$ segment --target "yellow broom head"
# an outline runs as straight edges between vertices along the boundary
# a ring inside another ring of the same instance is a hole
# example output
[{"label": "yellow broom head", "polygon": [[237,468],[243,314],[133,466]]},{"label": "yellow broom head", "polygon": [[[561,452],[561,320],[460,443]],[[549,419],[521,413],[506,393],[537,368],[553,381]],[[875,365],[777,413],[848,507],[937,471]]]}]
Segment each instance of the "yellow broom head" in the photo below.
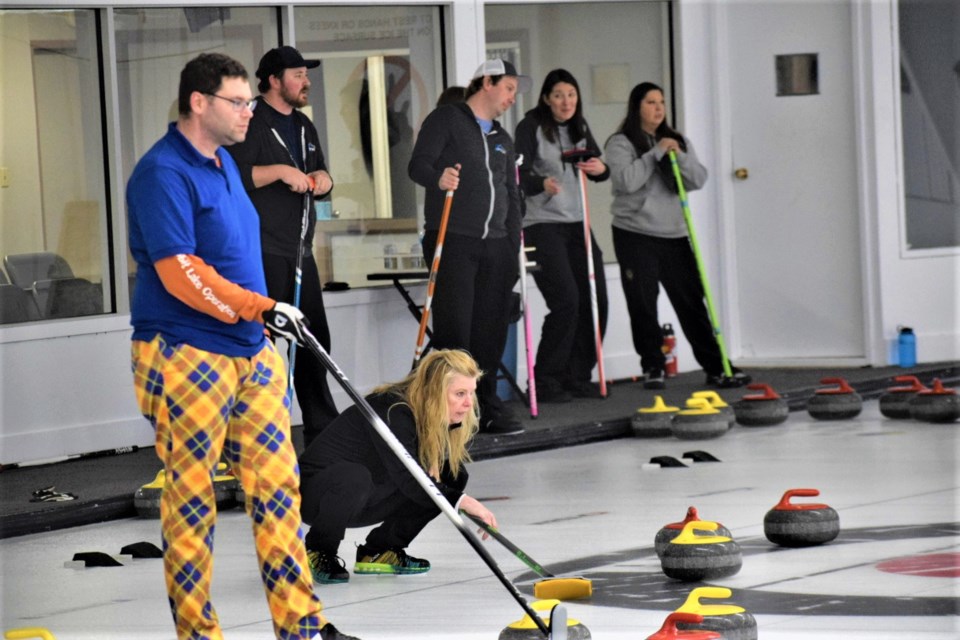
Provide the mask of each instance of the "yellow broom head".
[{"label": "yellow broom head", "polygon": [[586,598],[592,596],[592,580],[580,577],[564,578],[552,577],[541,580],[534,584],[534,594],[536,598],[541,599],[570,600]]}]

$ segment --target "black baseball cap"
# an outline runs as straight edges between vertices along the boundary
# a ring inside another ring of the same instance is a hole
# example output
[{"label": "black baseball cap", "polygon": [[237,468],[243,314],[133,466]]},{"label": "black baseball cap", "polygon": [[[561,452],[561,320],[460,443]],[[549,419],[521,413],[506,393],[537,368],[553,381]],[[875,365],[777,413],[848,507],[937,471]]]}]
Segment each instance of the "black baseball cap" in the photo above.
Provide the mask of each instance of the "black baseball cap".
[{"label": "black baseball cap", "polygon": [[300,53],[294,48],[290,46],[283,46],[267,51],[260,60],[258,68],[256,72],[256,77],[262,80],[270,76],[279,75],[284,70],[290,68],[314,68],[320,66],[320,60],[313,59],[309,60],[304,59]]}]

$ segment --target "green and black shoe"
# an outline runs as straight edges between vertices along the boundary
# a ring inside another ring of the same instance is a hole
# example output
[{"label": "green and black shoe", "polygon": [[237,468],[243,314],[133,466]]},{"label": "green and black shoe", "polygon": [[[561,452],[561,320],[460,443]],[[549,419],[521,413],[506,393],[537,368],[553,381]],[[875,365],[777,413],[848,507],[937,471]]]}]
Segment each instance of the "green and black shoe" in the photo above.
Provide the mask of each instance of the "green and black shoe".
[{"label": "green and black shoe", "polygon": [[307,555],[310,567],[311,573],[315,582],[322,584],[333,584],[344,583],[349,580],[349,574],[341,558],[334,553],[312,550],[307,550]]},{"label": "green and black shoe", "polygon": [[430,570],[430,561],[407,555],[403,549],[392,549],[380,552],[374,552],[362,545],[357,549],[357,559],[354,569],[355,574],[386,574],[403,575],[424,573]]}]

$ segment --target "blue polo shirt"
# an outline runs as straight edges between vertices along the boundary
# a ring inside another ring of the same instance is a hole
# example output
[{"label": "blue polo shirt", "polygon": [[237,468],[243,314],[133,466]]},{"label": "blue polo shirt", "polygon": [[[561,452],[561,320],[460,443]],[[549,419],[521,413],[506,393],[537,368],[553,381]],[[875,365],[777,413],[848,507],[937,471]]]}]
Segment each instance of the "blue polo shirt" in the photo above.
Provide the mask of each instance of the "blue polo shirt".
[{"label": "blue polo shirt", "polygon": [[166,134],[138,162],[127,185],[129,248],[137,264],[137,275],[131,315],[134,340],[151,341],[158,333],[172,344],[188,344],[202,350],[233,357],[251,357],[262,349],[265,340],[263,324],[242,320],[230,325],[189,307],[166,291],[152,264],[160,259],[179,254],[197,255],[225,278],[244,288],[266,295],[266,287],[260,252],[259,217],[243,186],[234,160],[222,147],[216,151],[221,165],[202,155],[171,123]]}]

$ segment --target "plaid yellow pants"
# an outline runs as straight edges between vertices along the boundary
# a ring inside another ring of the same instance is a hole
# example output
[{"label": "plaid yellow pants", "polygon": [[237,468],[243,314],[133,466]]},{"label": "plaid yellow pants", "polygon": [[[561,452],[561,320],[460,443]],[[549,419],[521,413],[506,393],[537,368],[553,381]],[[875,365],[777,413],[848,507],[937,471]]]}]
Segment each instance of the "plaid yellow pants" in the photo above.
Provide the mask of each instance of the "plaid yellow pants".
[{"label": "plaid yellow pants", "polygon": [[252,519],[257,556],[277,639],[284,640],[310,640],[326,622],[320,612],[323,607],[313,592],[313,583],[300,531],[299,471],[290,433],[284,364],[270,341],[252,358],[222,356],[185,345],[169,345],[159,335],[150,342],[132,342],[132,363],[136,396],[141,412],[155,427],[157,453],[166,471],[160,507],[166,584],[179,640],[223,640],[222,632],[210,596],[216,514],[213,476],[222,451],[237,472],[246,497],[245,509]]}]

